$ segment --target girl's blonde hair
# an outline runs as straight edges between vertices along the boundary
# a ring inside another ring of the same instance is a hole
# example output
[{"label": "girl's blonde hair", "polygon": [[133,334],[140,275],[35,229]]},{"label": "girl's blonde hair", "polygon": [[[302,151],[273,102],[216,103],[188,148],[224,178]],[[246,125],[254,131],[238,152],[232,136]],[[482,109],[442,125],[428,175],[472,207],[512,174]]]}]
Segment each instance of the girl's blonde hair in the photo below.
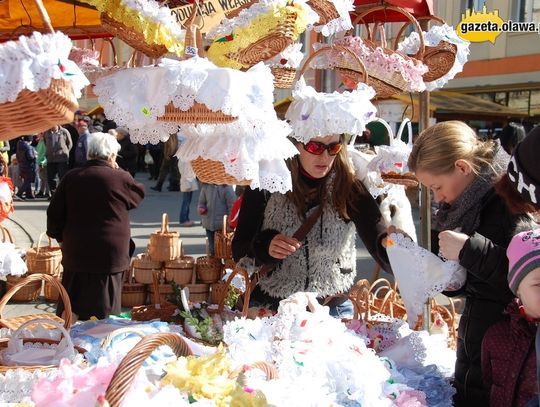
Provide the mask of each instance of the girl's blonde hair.
[{"label": "girl's blonde hair", "polygon": [[409,169],[414,172],[421,170],[436,175],[446,174],[453,171],[457,160],[464,160],[468,162],[476,175],[480,174],[481,170],[492,165],[495,152],[493,141],[482,141],[478,139],[474,130],[462,121],[447,121],[433,125],[422,132],[416,140],[408,161]]}]

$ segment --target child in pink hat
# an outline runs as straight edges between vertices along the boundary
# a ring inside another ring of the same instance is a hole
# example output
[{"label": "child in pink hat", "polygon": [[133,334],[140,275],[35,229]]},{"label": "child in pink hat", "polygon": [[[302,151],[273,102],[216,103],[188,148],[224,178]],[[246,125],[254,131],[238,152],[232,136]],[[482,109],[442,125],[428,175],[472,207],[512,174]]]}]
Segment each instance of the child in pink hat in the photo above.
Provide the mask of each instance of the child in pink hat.
[{"label": "child in pink hat", "polygon": [[490,406],[528,406],[530,401],[538,397],[535,342],[535,337],[540,316],[540,229],[522,232],[514,236],[507,249],[507,256],[509,260],[508,284],[511,290],[517,298],[509,304],[506,310],[510,320],[502,321],[490,327],[485,336],[482,345],[482,369],[484,381],[490,392]]}]

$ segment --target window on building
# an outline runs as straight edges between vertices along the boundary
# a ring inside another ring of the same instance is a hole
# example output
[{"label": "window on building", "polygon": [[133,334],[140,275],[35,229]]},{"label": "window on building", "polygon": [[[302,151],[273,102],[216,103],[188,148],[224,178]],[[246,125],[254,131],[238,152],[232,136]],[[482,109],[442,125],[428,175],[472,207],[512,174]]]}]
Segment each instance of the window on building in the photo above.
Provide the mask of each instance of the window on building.
[{"label": "window on building", "polygon": [[461,13],[465,13],[467,9],[469,9],[477,11],[481,11],[483,7],[484,1],[485,0],[461,0]]},{"label": "window on building", "polygon": [[529,109],[529,95],[530,91],[526,90],[524,91],[519,91],[509,92],[508,107],[523,113],[528,113]]},{"label": "window on building", "polygon": [[513,0],[512,5],[512,20],[518,22],[531,22],[540,20],[540,0]]}]

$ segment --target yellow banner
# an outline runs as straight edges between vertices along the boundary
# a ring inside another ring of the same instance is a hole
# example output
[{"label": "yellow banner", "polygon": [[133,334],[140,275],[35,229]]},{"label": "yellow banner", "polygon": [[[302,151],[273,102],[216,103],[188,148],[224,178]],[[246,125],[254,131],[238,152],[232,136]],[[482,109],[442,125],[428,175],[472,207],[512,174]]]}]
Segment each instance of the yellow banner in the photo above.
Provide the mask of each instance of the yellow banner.
[{"label": "yellow banner", "polygon": [[[201,32],[205,33],[215,26],[219,24],[224,17],[226,12],[227,13],[237,9],[252,0],[204,0],[198,7],[196,23],[199,27],[202,25]],[[171,10],[179,23],[184,24],[191,14],[192,10],[192,5],[191,4],[179,7],[178,7]],[[201,17],[204,21],[201,25]]]}]

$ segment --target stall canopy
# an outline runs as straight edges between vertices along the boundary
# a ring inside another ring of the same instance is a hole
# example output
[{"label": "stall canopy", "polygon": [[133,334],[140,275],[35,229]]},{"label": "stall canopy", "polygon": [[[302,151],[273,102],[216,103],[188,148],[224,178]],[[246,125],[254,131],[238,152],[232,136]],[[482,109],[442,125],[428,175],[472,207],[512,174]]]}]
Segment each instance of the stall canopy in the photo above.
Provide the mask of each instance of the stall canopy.
[{"label": "stall canopy", "polygon": [[[53,27],[57,30],[62,31],[74,39],[81,39],[91,37],[111,36],[102,29],[98,11],[87,5],[73,0],[43,0],[44,5],[51,19]],[[33,31],[44,31],[43,23],[39,15],[38,10],[34,2],[30,0],[0,0],[0,41],[14,38],[22,34],[27,34]]]}]

